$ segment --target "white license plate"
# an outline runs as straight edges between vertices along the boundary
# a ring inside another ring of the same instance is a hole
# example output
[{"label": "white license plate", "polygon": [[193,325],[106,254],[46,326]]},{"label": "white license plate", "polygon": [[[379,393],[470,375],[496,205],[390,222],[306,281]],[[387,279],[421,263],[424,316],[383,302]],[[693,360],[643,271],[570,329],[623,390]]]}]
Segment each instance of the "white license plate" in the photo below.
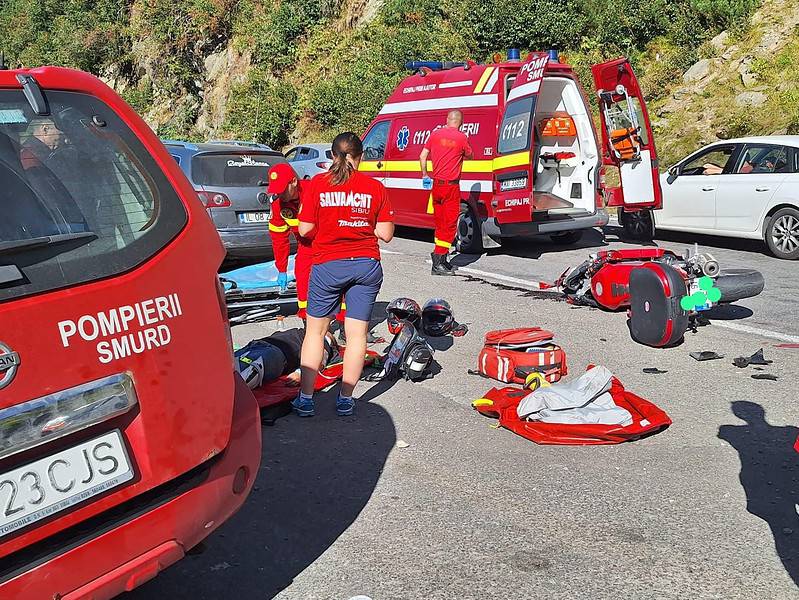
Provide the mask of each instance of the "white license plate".
[{"label": "white license plate", "polygon": [[239,214],[239,219],[241,223],[267,223],[269,220],[269,212],[247,212]]},{"label": "white license plate", "polygon": [[114,431],[11,471],[0,475],[0,537],[68,508],[91,497],[127,482],[134,476],[120,431]]}]

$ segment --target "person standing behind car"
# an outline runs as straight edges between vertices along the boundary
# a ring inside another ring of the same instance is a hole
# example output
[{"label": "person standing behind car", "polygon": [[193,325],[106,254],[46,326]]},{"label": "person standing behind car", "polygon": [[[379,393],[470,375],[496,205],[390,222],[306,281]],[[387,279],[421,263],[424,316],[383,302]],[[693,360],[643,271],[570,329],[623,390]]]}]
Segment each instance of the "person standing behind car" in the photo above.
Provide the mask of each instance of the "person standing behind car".
[{"label": "person standing behind car", "polygon": [[328,172],[316,175],[311,181],[307,193],[303,196],[299,219],[299,234],[313,239],[313,265],[310,279],[306,329],[301,358],[301,391],[292,404],[298,415],[305,417],[314,415],[313,390],[322,361],[325,336],[342,295],[346,301],[347,312],[344,324],[348,348],[344,354],[343,377],[336,405],[337,415],[344,416],[353,414],[355,405],[352,395],[363,369],[363,360],[366,350],[368,328],[376,298],[383,280],[378,241],[390,242],[394,235],[393,212],[384,187],[380,182],[358,171],[363,149],[361,141],[355,133],[348,132],[337,135],[332,144],[333,163]]},{"label": "person standing behind car", "polygon": [[[432,275],[454,275],[454,269],[447,258],[455,237],[460,210],[460,178],[464,159],[472,159],[473,153],[466,135],[460,131],[463,121],[463,113],[459,110],[452,110],[448,112],[446,125],[432,132],[420,155],[420,161],[424,187],[431,190],[435,225],[434,242],[434,251],[431,255],[433,265],[431,271]],[[433,162],[432,180],[428,175],[427,165],[428,158]]]}]

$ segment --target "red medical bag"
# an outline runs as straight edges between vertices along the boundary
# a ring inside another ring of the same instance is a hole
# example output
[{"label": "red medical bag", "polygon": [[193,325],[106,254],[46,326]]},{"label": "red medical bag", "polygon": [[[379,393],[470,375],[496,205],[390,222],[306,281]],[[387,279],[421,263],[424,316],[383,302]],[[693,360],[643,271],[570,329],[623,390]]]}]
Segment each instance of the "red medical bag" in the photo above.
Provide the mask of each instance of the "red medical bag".
[{"label": "red medical bag", "polygon": [[675,268],[663,263],[651,262],[630,271],[630,312],[629,327],[632,338],[642,344],[654,347],[665,347],[673,345],[682,340],[689,324],[689,314],[680,307],[680,301],[688,293],[684,276]]},{"label": "red medical bag", "polygon": [[566,355],[562,348],[554,343],[552,332],[535,327],[497,330],[486,333],[483,347],[478,357],[478,371],[481,375],[504,382],[524,384],[528,375],[533,372],[541,373],[548,382],[555,382],[567,374]]}]

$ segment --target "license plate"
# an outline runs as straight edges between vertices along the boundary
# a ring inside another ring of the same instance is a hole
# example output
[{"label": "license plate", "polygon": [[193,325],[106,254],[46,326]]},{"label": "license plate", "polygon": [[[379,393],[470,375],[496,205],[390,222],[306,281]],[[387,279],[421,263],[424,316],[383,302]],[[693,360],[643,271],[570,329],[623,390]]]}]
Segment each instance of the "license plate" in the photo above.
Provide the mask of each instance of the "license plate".
[{"label": "license plate", "polygon": [[68,508],[91,497],[123,484],[133,478],[134,474],[129,462],[121,433],[114,431],[11,471],[0,475],[0,537]]},{"label": "license plate", "polygon": [[269,220],[269,212],[246,212],[239,214],[239,221],[242,223],[267,223]]}]

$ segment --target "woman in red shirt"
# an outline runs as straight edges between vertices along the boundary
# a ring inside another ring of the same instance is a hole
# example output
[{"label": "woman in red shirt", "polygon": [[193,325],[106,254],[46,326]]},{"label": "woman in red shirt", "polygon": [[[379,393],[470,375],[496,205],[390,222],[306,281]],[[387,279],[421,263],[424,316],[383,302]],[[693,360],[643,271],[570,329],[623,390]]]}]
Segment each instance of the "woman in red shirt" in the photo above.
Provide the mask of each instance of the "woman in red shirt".
[{"label": "woman in red shirt", "polygon": [[375,300],[383,280],[378,239],[389,242],[394,235],[393,212],[384,187],[380,182],[358,171],[363,150],[361,141],[355,133],[348,132],[337,135],[332,145],[333,163],[328,172],[313,177],[302,199],[299,216],[299,235],[312,238],[313,263],[309,285],[306,332],[301,355],[301,392],[292,404],[298,415],[311,417],[314,413],[313,392],[324,349],[324,337],[343,295],[347,308],[344,327],[347,341],[347,349],[344,356],[343,379],[336,405],[337,415],[346,416],[354,413],[353,390],[362,373],[369,324]]}]

